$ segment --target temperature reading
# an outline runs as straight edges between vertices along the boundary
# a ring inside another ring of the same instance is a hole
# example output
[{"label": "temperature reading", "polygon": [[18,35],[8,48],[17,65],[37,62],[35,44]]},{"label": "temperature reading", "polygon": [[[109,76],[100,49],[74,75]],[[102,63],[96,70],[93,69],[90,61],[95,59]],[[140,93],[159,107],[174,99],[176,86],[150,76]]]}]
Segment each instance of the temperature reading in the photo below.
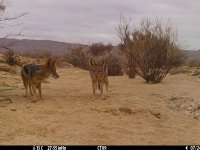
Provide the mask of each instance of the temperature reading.
[{"label": "temperature reading", "polygon": [[43,146],[33,146],[33,150],[43,150]]}]

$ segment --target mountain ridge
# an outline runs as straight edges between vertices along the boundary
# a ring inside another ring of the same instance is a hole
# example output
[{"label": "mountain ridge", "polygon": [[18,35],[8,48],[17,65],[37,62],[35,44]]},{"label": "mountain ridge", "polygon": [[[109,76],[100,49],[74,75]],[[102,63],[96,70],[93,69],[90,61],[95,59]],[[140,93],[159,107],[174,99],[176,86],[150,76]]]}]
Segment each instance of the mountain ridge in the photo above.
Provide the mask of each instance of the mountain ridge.
[{"label": "mountain ridge", "polygon": [[0,50],[6,50],[6,48],[11,49],[18,52],[35,51],[41,51],[43,50],[50,51],[52,52],[60,55],[66,53],[71,47],[80,46],[85,46],[87,45],[76,43],[69,43],[56,41],[48,40],[41,40],[23,39],[2,39],[0,42]]},{"label": "mountain ridge", "polygon": [[[69,49],[73,47],[80,46],[88,47],[87,46],[89,45],[77,43],[70,43],[57,41],[49,40],[44,40],[26,39],[1,39],[0,42],[0,51],[5,50],[6,50],[5,48],[6,46],[9,50],[10,49],[14,50],[18,52],[36,51],[40,51],[44,50],[49,51],[55,54],[61,55],[66,54]],[[200,60],[200,49],[198,50],[183,50],[184,55],[190,60]],[[115,47],[117,47],[116,45]]]}]

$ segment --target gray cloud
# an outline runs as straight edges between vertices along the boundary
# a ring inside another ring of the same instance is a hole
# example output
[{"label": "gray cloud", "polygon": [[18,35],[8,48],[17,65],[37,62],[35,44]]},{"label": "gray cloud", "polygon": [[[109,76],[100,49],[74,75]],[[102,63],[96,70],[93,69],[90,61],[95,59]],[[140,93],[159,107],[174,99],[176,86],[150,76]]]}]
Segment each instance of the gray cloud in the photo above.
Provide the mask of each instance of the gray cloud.
[{"label": "gray cloud", "polygon": [[16,21],[24,24],[8,30],[11,32],[24,29],[23,33],[31,37],[26,38],[33,38],[31,36],[35,36],[34,39],[47,39],[68,42],[75,42],[89,44],[96,42],[101,42],[117,44],[120,42],[116,32],[115,28],[119,22],[120,14],[121,13],[128,17],[132,17],[132,23],[137,25],[142,18],[145,17],[155,19],[155,17],[162,17],[164,21],[171,17],[171,21],[178,30],[179,39],[189,45],[190,45],[190,49],[200,49],[200,42],[197,40],[200,39],[200,28],[199,30],[200,22],[199,18],[200,10],[200,2],[197,0],[162,0],[164,1],[156,0],[126,0],[122,1],[110,0],[84,0],[86,1],[78,0],[61,0],[57,1],[53,0],[7,0],[8,6],[8,11],[9,15],[26,12],[30,13],[26,16]]}]

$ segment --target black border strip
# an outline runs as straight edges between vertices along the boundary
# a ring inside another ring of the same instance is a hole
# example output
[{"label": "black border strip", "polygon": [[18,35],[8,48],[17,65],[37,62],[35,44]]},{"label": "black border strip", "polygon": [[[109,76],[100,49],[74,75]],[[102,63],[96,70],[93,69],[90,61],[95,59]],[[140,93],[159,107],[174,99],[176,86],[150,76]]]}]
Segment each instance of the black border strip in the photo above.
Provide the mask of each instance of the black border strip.
[{"label": "black border strip", "polygon": [[0,150],[74,150],[78,149],[95,150],[152,150],[150,149],[155,150],[199,150],[200,148],[200,146],[119,146],[121,145],[117,146],[77,146],[59,145],[48,145],[50,146],[44,145],[46,146],[38,145],[34,146],[34,145],[32,146],[0,146]]}]

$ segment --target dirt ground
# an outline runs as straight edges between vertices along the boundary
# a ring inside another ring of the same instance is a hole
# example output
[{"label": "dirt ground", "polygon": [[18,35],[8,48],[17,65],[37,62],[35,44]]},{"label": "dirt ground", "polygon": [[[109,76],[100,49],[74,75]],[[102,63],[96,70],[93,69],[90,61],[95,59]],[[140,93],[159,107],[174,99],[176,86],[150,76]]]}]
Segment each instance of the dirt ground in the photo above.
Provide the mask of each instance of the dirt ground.
[{"label": "dirt ground", "polygon": [[[17,74],[0,71],[0,97],[7,96],[13,100],[11,104],[7,101],[0,101],[0,144],[8,145],[12,144],[19,145],[37,144],[36,145],[52,144],[59,145],[63,144],[68,145],[90,144],[94,145],[187,145],[195,145],[200,144],[200,124],[198,107],[192,112],[193,108],[199,104],[200,96],[200,78],[195,77],[185,74],[169,75],[159,84],[145,84],[143,80],[138,77],[132,80],[126,76],[114,77],[109,77],[109,97],[106,99],[102,99],[99,94],[93,102],[91,98],[92,92],[90,77],[88,72],[72,67],[66,67],[62,68],[58,68],[59,79],[48,78],[47,83],[43,83],[42,87],[43,91],[44,99],[35,103],[31,103],[31,97],[25,98],[25,91],[20,77],[19,68],[17,70]],[[191,107],[186,110],[184,103],[188,100],[194,104],[187,104]],[[183,103],[176,105],[178,101]]]}]

